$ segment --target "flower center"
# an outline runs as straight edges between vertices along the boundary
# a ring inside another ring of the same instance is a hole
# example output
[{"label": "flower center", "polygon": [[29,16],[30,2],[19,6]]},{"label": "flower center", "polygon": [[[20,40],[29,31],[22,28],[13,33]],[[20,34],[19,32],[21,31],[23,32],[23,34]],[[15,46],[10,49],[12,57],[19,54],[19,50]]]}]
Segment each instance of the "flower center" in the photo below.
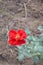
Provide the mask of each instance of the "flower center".
[{"label": "flower center", "polygon": [[16,36],[16,39],[19,39],[20,37],[20,35],[18,33]]}]

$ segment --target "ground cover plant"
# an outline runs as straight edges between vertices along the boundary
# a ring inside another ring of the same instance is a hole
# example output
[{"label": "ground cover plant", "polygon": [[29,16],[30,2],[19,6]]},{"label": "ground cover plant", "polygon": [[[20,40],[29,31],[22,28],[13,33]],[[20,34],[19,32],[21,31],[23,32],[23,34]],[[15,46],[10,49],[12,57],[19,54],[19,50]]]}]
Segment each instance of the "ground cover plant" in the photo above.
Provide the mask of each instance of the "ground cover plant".
[{"label": "ground cover plant", "polygon": [[[21,62],[24,60],[22,59],[29,58],[33,58],[35,64],[39,63],[38,62],[38,61],[42,61],[43,63],[43,33],[42,33],[38,36],[29,35],[31,34],[31,31],[28,29],[24,30],[20,29],[18,31],[14,30],[10,30],[8,34],[8,43],[13,46],[16,46],[18,50],[18,54],[17,59]],[[43,30],[43,26],[38,26],[40,27],[36,28],[42,32]]]}]

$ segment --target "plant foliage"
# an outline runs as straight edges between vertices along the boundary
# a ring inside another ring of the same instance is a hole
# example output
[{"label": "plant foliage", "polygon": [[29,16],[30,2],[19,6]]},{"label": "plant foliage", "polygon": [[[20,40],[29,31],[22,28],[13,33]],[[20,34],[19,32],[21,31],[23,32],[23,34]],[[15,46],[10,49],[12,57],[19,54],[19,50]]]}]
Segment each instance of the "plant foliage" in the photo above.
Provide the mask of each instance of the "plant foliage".
[{"label": "plant foliage", "polygon": [[[33,58],[33,59],[36,64],[38,61],[42,61],[43,63],[43,33],[41,34],[37,37],[35,36],[31,36],[29,35],[26,40],[26,44],[25,44],[21,46],[17,46],[18,50],[18,59],[19,61],[23,61],[23,59],[28,58]],[[41,32],[43,29],[43,27],[39,26],[38,28]],[[25,33],[30,34],[30,31],[28,30],[25,31],[27,32]]]}]

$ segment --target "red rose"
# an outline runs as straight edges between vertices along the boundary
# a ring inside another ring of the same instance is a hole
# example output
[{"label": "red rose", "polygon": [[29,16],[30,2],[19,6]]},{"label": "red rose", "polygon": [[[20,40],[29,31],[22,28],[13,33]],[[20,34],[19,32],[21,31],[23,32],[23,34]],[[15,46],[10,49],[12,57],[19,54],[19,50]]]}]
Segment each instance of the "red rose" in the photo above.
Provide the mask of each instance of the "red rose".
[{"label": "red rose", "polygon": [[23,30],[14,31],[16,30],[10,30],[8,35],[9,37],[9,41],[8,39],[9,44],[14,45],[12,46],[17,45],[15,46],[25,44],[26,41],[25,40],[27,36],[26,32]]}]

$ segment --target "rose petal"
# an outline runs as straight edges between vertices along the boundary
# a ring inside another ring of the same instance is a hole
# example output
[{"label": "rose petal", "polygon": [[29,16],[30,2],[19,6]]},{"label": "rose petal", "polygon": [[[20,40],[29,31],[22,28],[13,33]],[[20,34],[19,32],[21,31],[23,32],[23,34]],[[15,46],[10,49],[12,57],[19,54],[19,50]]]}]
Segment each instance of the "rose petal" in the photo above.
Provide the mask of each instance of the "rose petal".
[{"label": "rose petal", "polygon": [[15,44],[16,46],[17,41],[12,39],[11,39],[7,42],[10,44],[14,46]]},{"label": "rose petal", "polygon": [[14,39],[17,33],[15,30],[10,30],[9,33],[9,38],[10,38]]},{"label": "rose petal", "polygon": [[20,39],[23,39],[27,37],[27,35],[25,31],[23,30],[18,30],[18,34],[20,34]]},{"label": "rose petal", "polygon": [[26,41],[24,40],[18,40],[16,44],[16,46],[20,46],[26,43]]},{"label": "rose petal", "polygon": [[21,44],[25,44],[27,42],[25,40],[21,40],[19,41]]}]

